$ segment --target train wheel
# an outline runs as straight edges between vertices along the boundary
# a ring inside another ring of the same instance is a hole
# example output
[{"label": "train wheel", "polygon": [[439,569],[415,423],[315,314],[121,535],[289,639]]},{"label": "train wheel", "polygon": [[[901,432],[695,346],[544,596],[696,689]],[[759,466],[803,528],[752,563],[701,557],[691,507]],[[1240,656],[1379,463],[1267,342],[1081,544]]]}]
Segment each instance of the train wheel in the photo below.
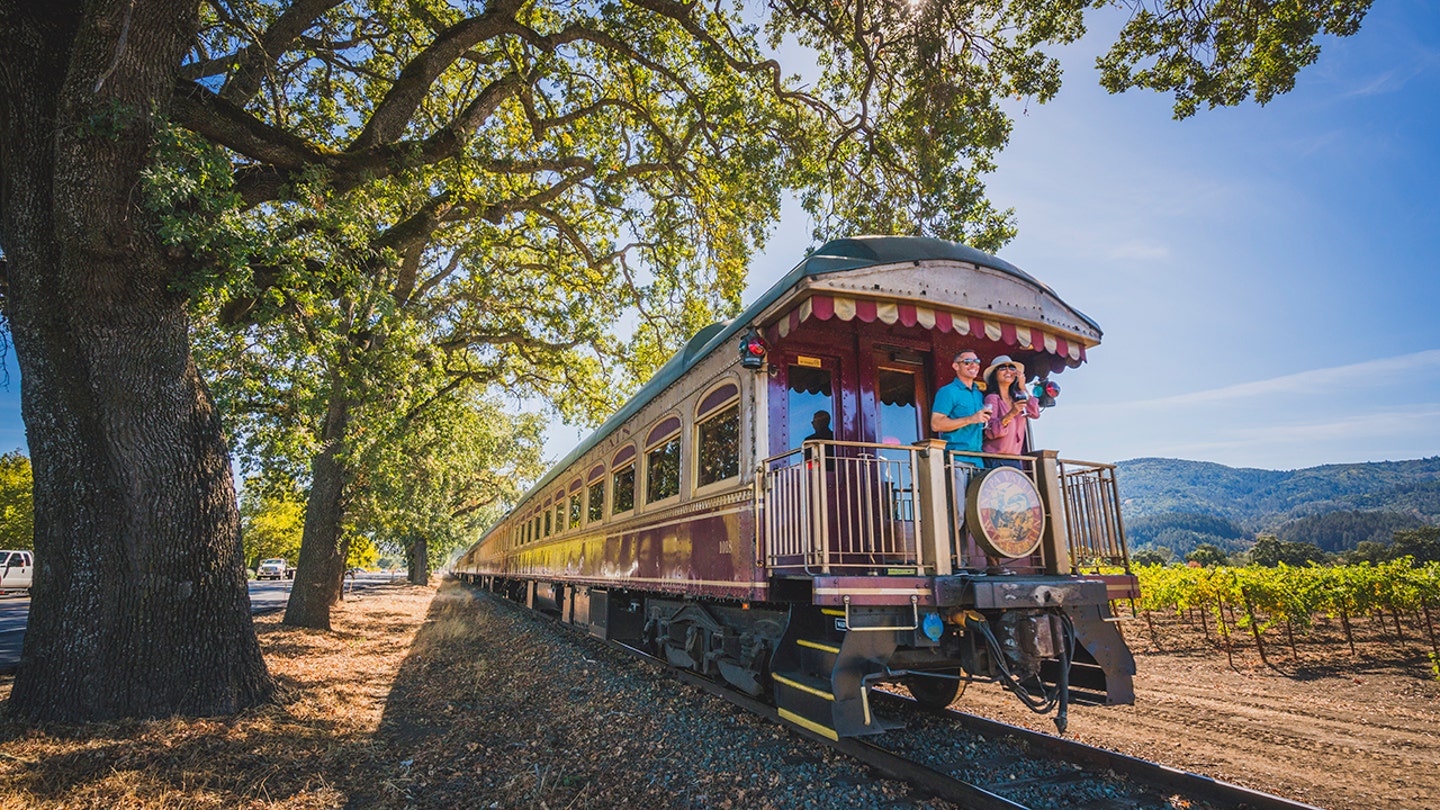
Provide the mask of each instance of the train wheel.
[{"label": "train wheel", "polygon": [[963,681],[959,679],[960,669],[941,673],[952,677],[937,677],[915,676],[906,680],[905,684],[917,702],[922,706],[929,709],[944,709],[954,702],[959,693]]}]

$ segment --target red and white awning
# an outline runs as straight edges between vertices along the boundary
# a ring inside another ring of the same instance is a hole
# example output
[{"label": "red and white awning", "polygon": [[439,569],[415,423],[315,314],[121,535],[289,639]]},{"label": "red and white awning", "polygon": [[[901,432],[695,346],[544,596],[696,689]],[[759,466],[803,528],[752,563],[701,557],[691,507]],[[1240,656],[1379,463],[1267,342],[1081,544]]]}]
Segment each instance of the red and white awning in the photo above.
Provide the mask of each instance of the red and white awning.
[{"label": "red and white awning", "polygon": [[814,295],[804,301],[776,324],[780,335],[784,337],[808,319],[849,321],[856,318],[868,324],[877,320],[888,325],[898,323],[907,327],[915,326],[963,335],[975,335],[1021,349],[1045,352],[1080,362],[1086,359],[1085,346],[1078,341],[1047,332],[1039,328],[958,314],[902,302],[859,299],[825,295]]}]

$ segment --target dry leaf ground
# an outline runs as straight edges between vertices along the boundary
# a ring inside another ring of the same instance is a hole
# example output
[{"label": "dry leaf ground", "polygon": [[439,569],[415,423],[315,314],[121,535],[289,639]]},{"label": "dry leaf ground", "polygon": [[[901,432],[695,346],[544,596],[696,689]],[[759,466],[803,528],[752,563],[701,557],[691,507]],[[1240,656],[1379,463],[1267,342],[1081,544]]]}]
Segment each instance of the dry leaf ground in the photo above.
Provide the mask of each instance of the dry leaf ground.
[{"label": "dry leaf ground", "polygon": [[[0,808],[225,807],[283,808],[454,807],[539,808],[893,808],[941,806],[817,751],[796,736],[693,691],[633,660],[515,608],[450,582],[438,590],[393,584],[362,592],[336,609],[332,633],[283,628],[275,615],[256,619],[268,663],[282,690],[276,703],[226,719],[184,719],[39,728],[0,722]],[[1440,807],[1440,686],[1426,674],[1419,642],[1398,646],[1376,631],[1353,657],[1318,634],[1302,640],[1299,662],[1278,650],[1267,668],[1242,647],[1231,667],[1224,652],[1172,619],[1151,634],[1142,621],[1125,627],[1138,654],[1137,706],[1071,708],[1070,734],[1079,739],[1332,808]],[[1045,730],[1049,721],[1026,713],[992,685],[973,685],[959,703],[968,710]],[[7,697],[12,679],[0,679],[0,701]]]}]

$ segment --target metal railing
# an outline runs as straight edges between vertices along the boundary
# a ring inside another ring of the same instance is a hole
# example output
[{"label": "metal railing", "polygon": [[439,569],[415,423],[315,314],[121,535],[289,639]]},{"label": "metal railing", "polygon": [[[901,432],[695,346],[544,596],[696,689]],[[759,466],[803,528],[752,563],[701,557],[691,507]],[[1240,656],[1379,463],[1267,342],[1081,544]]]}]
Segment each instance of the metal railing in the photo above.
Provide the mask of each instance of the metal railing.
[{"label": "metal railing", "polygon": [[917,447],[834,441],[806,441],[802,447],[764,460],[759,481],[764,508],[765,564],[773,568],[798,568],[810,575],[891,567],[919,566],[920,515],[915,502]]},{"label": "metal railing", "polygon": [[[984,453],[944,453],[943,472],[934,471],[935,493],[921,491],[928,467],[921,468],[922,447],[838,441],[807,441],[799,448],[763,460],[756,479],[758,516],[764,539],[757,546],[757,563],[772,569],[810,575],[905,570],[929,574],[1000,566],[1018,573],[1075,572],[1098,565],[1128,566],[1114,465],[1056,459],[1052,452],[1023,457]],[[1046,531],[1047,538],[1032,556],[1002,560],[989,558],[965,527],[966,488],[972,475],[1000,461],[1014,462],[1035,483],[1051,525]]]},{"label": "metal railing", "polygon": [[1123,566],[1129,571],[1128,558],[1120,510],[1120,503],[1114,465],[1068,460],[1059,460],[1060,478],[1068,536],[1068,546],[1072,571],[1098,565]]}]

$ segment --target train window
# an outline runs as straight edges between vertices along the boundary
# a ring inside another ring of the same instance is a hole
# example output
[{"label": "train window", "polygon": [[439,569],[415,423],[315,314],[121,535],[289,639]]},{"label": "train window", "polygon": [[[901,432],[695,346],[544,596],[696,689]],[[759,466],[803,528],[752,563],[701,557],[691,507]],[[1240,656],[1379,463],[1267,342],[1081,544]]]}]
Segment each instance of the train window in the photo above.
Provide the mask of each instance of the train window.
[{"label": "train window", "polygon": [[728,382],[719,386],[706,395],[696,410],[696,417],[701,419],[738,396],[738,386],[733,382]]},{"label": "train window", "polygon": [[649,450],[646,455],[646,503],[653,503],[677,495],[680,488],[680,437],[676,435]]},{"label": "train window", "polygon": [[613,498],[612,513],[616,514],[629,511],[634,508],[635,484],[635,465],[631,463],[615,471],[613,478]]},{"label": "train window", "polygon": [[557,501],[555,507],[555,525],[557,534],[561,532],[565,529],[565,505],[563,496],[557,496]]},{"label": "train window", "polygon": [[899,445],[911,445],[920,439],[919,418],[916,391],[916,376],[914,372],[881,368],[878,372],[878,405],[880,429],[877,441],[884,444]]},{"label": "train window", "polygon": [[737,476],[739,472],[739,442],[740,430],[739,403],[735,402],[698,425],[697,458],[698,469],[697,486],[703,486]]},{"label": "train window", "polygon": [[544,536],[549,537],[552,532],[551,511],[547,508],[544,513]]},{"label": "train window", "polygon": [[541,517],[538,513],[534,518],[533,529],[531,537],[532,542],[539,540],[541,536]]},{"label": "train window", "polygon": [[569,517],[568,528],[577,528],[581,525],[582,517],[582,499],[581,494],[577,491],[569,497]]},{"label": "train window", "polygon": [[789,448],[799,447],[808,436],[815,432],[814,419],[816,412],[824,410],[832,415],[831,430],[837,430],[840,420],[834,419],[833,400],[833,375],[830,369],[815,366],[792,364],[787,368],[789,426]]},{"label": "train window", "polygon": [[601,521],[603,517],[605,489],[603,479],[590,484],[588,491],[588,521],[593,522]]}]

